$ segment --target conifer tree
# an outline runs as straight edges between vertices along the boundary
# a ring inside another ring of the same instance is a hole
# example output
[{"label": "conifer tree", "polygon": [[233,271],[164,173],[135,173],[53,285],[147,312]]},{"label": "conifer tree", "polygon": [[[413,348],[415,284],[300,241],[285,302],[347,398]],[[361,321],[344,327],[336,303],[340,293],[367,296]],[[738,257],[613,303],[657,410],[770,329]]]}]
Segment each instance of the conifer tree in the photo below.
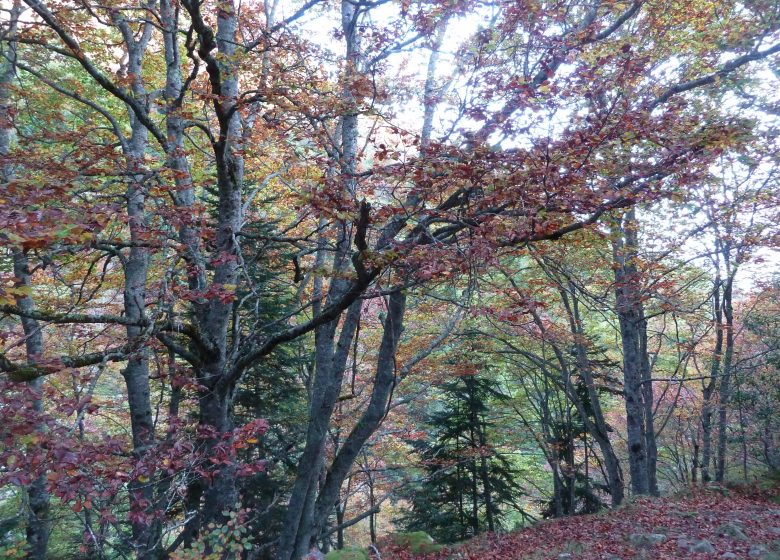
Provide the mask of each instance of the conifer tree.
[{"label": "conifer tree", "polygon": [[494,423],[490,416],[491,409],[506,398],[497,390],[493,380],[475,376],[464,376],[442,386],[441,408],[431,413],[427,421],[434,440],[418,447],[425,475],[411,496],[412,508],[408,516],[402,520],[409,530],[424,530],[440,542],[452,542],[468,538],[485,531],[495,531],[503,528],[506,515],[511,509],[519,509],[517,499],[521,492],[517,482],[517,473],[508,457],[495,446]]},{"label": "conifer tree", "polygon": [[[252,445],[239,451],[238,458],[248,463],[263,459],[265,467],[261,472],[242,478],[240,489],[242,508],[257,512],[248,522],[253,542],[260,550],[270,552],[269,542],[273,541],[279,533],[293,480],[297,457],[301,450],[306,407],[306,377],[311,356],[303,343],[305,339],[276,349],[266,359],[247,370],[242,384],[237,391],[232,412],[235,423],[240,426],[261,418],[269,423],[268,431]],[[255,223],[248,228],[244,245],[252,258],[244,262],[248,287],[239,291],[237,300],[246,303],[242,321],[256,329],[268,329],[278,317],[286,315],[295,304],[295,291],[302,280],[297,275],[293,278],[270,273],[269,261],[276,259],[295,262],[296,256],[288,247],[273,240],[275,223]],[[276,331],[284,330],[286,324],[277,322]]]}]

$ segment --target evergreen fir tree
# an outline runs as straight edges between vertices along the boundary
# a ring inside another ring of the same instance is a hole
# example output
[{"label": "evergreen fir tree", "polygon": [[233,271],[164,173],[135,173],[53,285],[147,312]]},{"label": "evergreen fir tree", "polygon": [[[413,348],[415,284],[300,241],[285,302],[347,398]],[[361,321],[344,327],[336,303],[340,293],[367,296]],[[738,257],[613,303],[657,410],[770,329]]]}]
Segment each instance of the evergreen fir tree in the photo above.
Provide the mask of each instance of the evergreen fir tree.
[{"label": "evergreen fir tree", "polygon": [[[235,397],[233,415],[236,425],[242,425],[256,419],[265,419],[270,428],[256,444],[239,452],[239,459],[248,462],[262,460],[266,462],[265,471],[241,479],[241,507],[261,513],[249,520],[250,532],[256,545],[269,554],[273,548],[269,546],[279,533],[284,517],[284,507],[293,484],[301,440],[305,440],[307,398],[302,375],[309,357],[304,351],[303,340],[293,344],[280,346],[264,360],[246,372]],[[237,293],[237,300],[246,302],[242,322],[271,335],[285,328],[277,319],[286,315],[294,307],[295,284],[299,278],[273,276],[268,261],[281,259],[292,261],[294,256],[289,246],[272,242],[275,224],[267,222],[255,225],[248,232],[242,245],[248,257],[244,263],[244,271],[251,280],[251,289]]]},{"label": "evergreen fir tree", "polygon": [[431,414],[427,421],[434,441],[419,448],[424,476],[411,495],[411,511],[401,522],[411,531],[426,531],[438,541],[446,543],[466,539],[485,531],[495,531],[503,528],[504,517],[512,509],[519,509],[517,498],[522,493],[516,481],[516,472],[507,457],[493,446],[493,424],[489,414],[491,406],[507,398],[497,391],[491,380],[474,376],[466,376],[442,386],[442,409]]}]

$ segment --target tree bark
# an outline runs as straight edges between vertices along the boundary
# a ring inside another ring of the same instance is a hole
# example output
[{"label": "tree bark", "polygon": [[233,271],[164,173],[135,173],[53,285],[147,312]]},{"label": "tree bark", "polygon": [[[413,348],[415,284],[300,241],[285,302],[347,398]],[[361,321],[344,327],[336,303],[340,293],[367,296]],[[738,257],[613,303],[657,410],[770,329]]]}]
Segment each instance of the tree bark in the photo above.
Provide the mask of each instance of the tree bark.
[{"label": "tree bark", "polygon": [[395,355],[402,330],[403,321],[406,305],[406,294],[398,290],[389,296],[388,310],[383,329],[383,335],[379,350],[371,397],[367,407],[335,456],[326,474],[325,480],[317,498],[310,529],[302,531],[297,551],[305,553],[313,541],[317,539],[338,496],[342,484],[348,475],[364,444],[380,425],[386,413],[395,383]]},{"label": "tree bark", "polygon": [[[124,312],[126,317],[138,325],[146,319],[146,295],[150,257],[150,251],[145,245],[147,231],[145,158],[148,141],[148,130],[129,105],[127,111],[131,128],[131,135],[125,155],[129,173],[129,177],[125,195],[131,246],[124,262]],[[134,455],[136,461],[143,464],[143,457],[151,449],[155,439],[149,380],[149,356],[145,344],[143,327],[129,324],[126,328],[127,342],[133,349],[122,372],[127,391]],[[153,481],[140,481],[143,471],[129,483],[130,510],[143,515],[138,521],[132,522],[133,544],[139,560],[151,560],[157,554],[153,551],[158,545],[158,537],[153,530]],[[127,53],[127,74],[133,77],[131,87],[134,100],[146,106],[146,93],[142,78],[142,69],[145,52],[154,27],[149,23],[143,24],[138,39],[120,11],[115,11],[112,17],[113,22],[121,32]]]},{"label": "tree bark", "polygon": [[[10,10],[7,28],[2,30],[7,42],[0,43],[0,158],[6,157],[10,151],[12,124],[13,120],[11,112],[10,88],[15,72],[15,38],[19,16],[22,10],[20,2],[16,0]],[[43,560],[46,556],[51,526],[50,513],[50,502],[45,473],[39,473],[25,490],[28,509],[26,531],[26,543],[27,557],[33,560]],[[22,316],[21,321],[24,334],[27,363],[34,363],[43,356],[44,344],[42,327],[37,320]],[[30,265],[25,252],[21,249],[12,249],[13,269],[16,286],[31,289],[32,283]],[[39,414],[44,412],[42,393],[43,378],[39,378],[27,383],[33,391],[32,409]],[[26,313],[35,312],[35,302],[30,295],[15,298],[17,307]],[[14,179],[15,172],[12,165],[4,163],[0,169],[0,182],[7,183]]]},{"label": "tree bark", "polygon": [[489,458],[484,455],[486,444],[487,446],[486,427],[483,419],[479,420],[477,426],[479,437],[479,442],[481,450],[480,474],[482,479],[483,491],[483,500],[485,504],[486,521],[488,531],[495,532],[494,508],[492,490],[490,479],[490,467]]},{"label": "tree bark", "polygon": [[735,345],[734,336],[734,327],[732,299],[734,271],[730,267],[729,243],[726,241],[724,249],[724,258],[729,269],[727,278],[723,288],[723,313],[725,320],[725,350],[721,369],[718,408],[718,438],[716,472],[716,481],[723,482],[725,478],[726,466],[726,452],[728,436],[728,410],[731,398],[731,387],[732,365]]},{"label": "tree bark", "polygon": [[623,353],[623,366],[629,464],[633,493],[638,494],[657,494],[658,490],[654,471],[656,463],[656,448],[652,414],[653,400],[652,382],[647,353],[647,324],[644,312],[638,267],[638,225],[633,206],[613,227],[613,251],[615,267],[615,284],[616,312],[618,316]]},{"label": "tree bark", "polygon": [[[554,278],[559,286],[559,292],[569,320],[570,331],[573,336],[577,369],[588,391],[588,397],[591,403],[592,414],[588,414],[584,404],[569,382],[571,374],[565,352],[556,343],[551,341],[551,345],[561,371],[561,382],[566,390],[567,396],[575,407],[587,430],[596,441],[602,454],[612,506],[617,507],[624,499],[624,482],[619,460],[609,437],[609,428],[602,409],[590,359],[588,359],[583,320],[579,310],[579,301],[574,284],[567,278]],[[532,315],[536,324],[544,335],[546,330],[540,316],[534,311]],[[545,263],[539,263],[548,268],[548,274],[556,275]]]},{"label": "tree bark", "polygon": [[575,349],[577,358],[578,368],[587,390],[592,410],[592,423],[585,417],[584,422],[588,431],[594,438],[599,446],[607,473],[607,483],[610,489],[611,506],[616,507],[621,504],[624,498],[624,482],[619,460],[609,437],[609,428],[604,415],[594,378],[592,368],[584,342],[585,332],[579,310],[579,303],[573,283],[570,283],[570,291],[573,303],[569,305],[565,294],[562,295],[570,320],[570,328],[575,337]]},{"label": "tree bark", "polygon": [[[241,120],[237,109],[238,83],[236,65],[238,6],[231,0],[222,0],[217,7],[216,32],[204,21],[200,3],[184,0],[182,5],[189,15],[198,40],[197,54],[205,63],[213,98],[212,102],[218,123],[218,134],[214,137],[212,146],[217,174],[218,199],[213,252],[215,263],[211,286],[221,292],[229,292],[237,285],[241,259],[237,237],[242,225],[242,194],[244,171]],[[227,520],[223,512],[234,510],[238,502],[235,465],[230,436],[233,427],[231,409],[237,377],[232,374],[232,360],[240,340],[229,336],[233,314],[233,299],[225,293],[193,305],[193,317],[196,329],[209,347],[197,349],[196,377],[204,388],[199,401],[199,423],[214,434],[205,437],[203,443],[207,458],[218,456],[221,464],[213,468],[206,479],[200,480],[191,487],[190,507],[200,507],[186,527],[189,542],[204,526],[213,522],[219,524]],[[178,235],[185,245],[189,267],[188,283],[193,289],[202,290],[207,288],[198,230],[186,220],[186,209],[193,205],[193,196],[189,170],[181,149],[183,124],[176,113],[181,81],[180,71],[176,67],[175,9],[170,4],[163,4],[166,21],[165,47],[167,64],[166,95],[169,101],[168,114],[168,131],[173,134],[173,146],[168,155],[169,161],[178,173],[181,189],[173,200],[182,211]]]},{"label": "tree bark", "polygon": [[[328,427],[339,395],[352,341],[355,335],[362,308],[362,302],[355,302],[349,309],[337,341],[335,340],[336,326],[335,321],[318,328],[315,333],[315,375],[312,387],[306,442],[302,456],[298,464],[296,478],[288,505],[285,524],[281,535],[278,551],[279,558],[297,558],[294,554],[296,550],[304,550],[299,556],[306,554],[310,543],[300,537],[300,533],[310,531],[311,517],[318,488],[317,487],[323,464]],[[331,292],[336,297],[340,297],[341,291],[335,280]]]},{"label": "tree bark", "polygon": [[[51,525],[50,512],[50,502],[45,473],[39,473],[26,489],[28,510],[26,533],[28,558],[38,560],[46,558]],[[22,316],[21,320],[25,337],[26,352],[29,363],[33,363],[43,355],[44,345],[42,327],[37,320]],[[21,250],[15,250],[13,254],[14,272],[18,286],[32,287],[30,268],[27,257]],[[43,377],[27,383],[35,393],[32,404],[33,410],[39,414],[44,412],[42,393]],[[35,305],[31,296],[16,298],[17,306],[24,311],[35,311]],[[0,139],[0,151],[2,148]]]},{"label": "tree bark", "polygon": [[723,282],[719,274],[715,280],[712,294],[715,331],[715,343],[712,354],[709,379],[703,382],[702,395],[703,400],[701,416],[702,436],[702,444],[701,448],[702,456],[700,467],[702,482],[706,483],[712,480],[711,470],[712,464],[712,426],[713,406],[712,399],[718,384],[722,365],[724,337],[723,308],[721,296]]},{"label": "tree bark", "polygon": [[[306,554],[312,544],[319,491],[317,483],[323,467],[327,430],[339,395],[352,341],[356,332],[362,308],[360,301],[350,306],[336,344],[336,333],[340,317],[315,329],[315,377],[312,388],[306,443],[298,468],[277,553],[278,560],[296,560]],[[341,94],[348,111],[340,119],[341,146],[340,155],[341,189],[354,195],[356,186],[354,175],[357,157],[358,121],[354,96],[348,87]],[[360,54],[357,20],[358,16],[357,6],[349,2],[341,2],[342,26],[346,48],[346,74],[348,78],[357,74]],[[337,250],[333,259],[333,268],[337,275],[347,269],[352,241],[349,222],[342,222],[339,227]],[[328,302],[338,301],[349,288],[348,282],[334,277],[328,291]],[[337,500],[337,496],[320,512],[322,528]]]}]

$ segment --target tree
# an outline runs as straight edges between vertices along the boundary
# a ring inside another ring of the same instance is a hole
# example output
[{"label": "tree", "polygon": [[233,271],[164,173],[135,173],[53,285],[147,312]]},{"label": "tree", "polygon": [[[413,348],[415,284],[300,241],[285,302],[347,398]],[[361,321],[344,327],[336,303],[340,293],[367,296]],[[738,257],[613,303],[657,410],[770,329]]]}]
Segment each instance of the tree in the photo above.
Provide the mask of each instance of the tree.
[{"label": "tree", "polygon": [[742,433],[743,459],[743,468],[747,477],[747,464],[750,459],[775,472],[780,471],[780,442],[778,438],[778,419],[775,412],[780,401],[777,378],[780,373],[780,327],[778,323],[777,294],[778,286],[775,280],[756,300],[741,310],[741,319],[747,330],[746,340],[742,346],[743,354],[742,363],[736,370],[738,372],[735,399],[740,403],[740,421]]},{"label": "tree", "polygon": [[[712,479],[711,469],[714,463],[716,481],[723,482],[726,471],[726,452],[728,433],[728,414],[732,395],[734,362],[740,359],[736,341],[739,334],[739,326],[734,317],[734,299],[735,281],[740,268],[745,266],[762,245],[761,239],[770,241],[774,237],[773,214],[775,205],[774,198],[769,192],[775,180],[773,171],[763,169],[767,162],[773,160],[773,148],[766,151],[761,147],[746,146],[742,154],[735,157],[724,156],[721,176],[713,178],[711,186],[702,193],[702,210],[710,225],[708,229],[712,234],[710,260],[714,273],[711,299],[715,338],[712,350],[709,375],[702,381],[703,404],[701,417],[702,431],[702,458],[701,467],[702,479],[706,482]],[[713,415],[717,411],[717,439],[716,454],[712,450]]]},{"label": "tree", "polygon": [[507,399],[490,379],[474,376],[467,376],[449,382],[441,387],[442,397],[439,411],[433,412],[427,422],[433,440],[420,444],[424,447],[419,450],[423,471],[422,480],[411,492],[411,512],[401,520],[411,531],[424,530],[441,542],[454,542],[488,531],[496,531],[503,527],[503,519],[509,511],[519,509],[518,501],[521,491],[517,481],[518,473],[511,463],[511,459],[492,444],[495,422],[490,416],[501,401]]},{"label": "tree", "polygon": [[[11,102],[12,80],[16,72],[15,55],[16,46],[15,37],[17,32],[19,16],[22,10],[20,2],[15,2],[10,10],[7,29],[3,29],[3,34],[9,39],[5,44],[0,43],[0,62],[0,158],[5,159],[10,152],[12,133],[11,125],[13,121]],[[26,529],[27,551],[30,558],[37,560],[45,558],[48,545],[50,529],[50,499],[44,471],[38,473],[26,488],[27,520]],[[29,313],[35,313],[35,303],[31,296],[33,271],[24,250],[17,248],[12,251],[13,275],[17,279],[12,292],[14,296],[13,301],[18,308]],[[44,354],[44,341],[42,327],[38,321],[29,317],[23,317],[21,321],[23,330],[26,359],[28,363],[33,363]],[[42,377],[29,382],[31,390],[31,406],[34,412],[43,413]],[[7,184],[14,180],[15,174],[14,166],[4,161],[0,165],[0,183]]]},{"label": "tree", "polygon": [[647,322],[638,267],[638,225],[634,208],[630,208],[624,215],[618,217],[613,228],[612,239],[614,256],[616,312],[619,320],[623,354],[624,389],[626,402],[627,440],[632,488],[635,494],[659,495],[656,473],[657,451],[653,419],[655,402],[653,395],[652,375],[648,350]]}]

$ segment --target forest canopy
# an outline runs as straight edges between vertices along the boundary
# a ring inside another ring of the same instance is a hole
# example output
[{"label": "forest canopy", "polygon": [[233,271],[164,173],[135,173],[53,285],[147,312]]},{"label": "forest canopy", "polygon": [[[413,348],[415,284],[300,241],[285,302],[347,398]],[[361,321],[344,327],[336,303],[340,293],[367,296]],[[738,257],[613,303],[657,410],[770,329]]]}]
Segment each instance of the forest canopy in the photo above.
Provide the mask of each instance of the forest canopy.
[{"label": "forest canopy", "polygon": [[384,542],[435,550],[427,535],[445,544],[522,527],[544,518],[571,516],[619,507],[629,497],[667,495],[695,485],[778,476],[780,464],[780,277],[777,273],[780,49],[780,2],[770,0],[7,0],[0,7],[0,556],[6,558],[268,559],[341,558],[335,549],[380,558]]}]

